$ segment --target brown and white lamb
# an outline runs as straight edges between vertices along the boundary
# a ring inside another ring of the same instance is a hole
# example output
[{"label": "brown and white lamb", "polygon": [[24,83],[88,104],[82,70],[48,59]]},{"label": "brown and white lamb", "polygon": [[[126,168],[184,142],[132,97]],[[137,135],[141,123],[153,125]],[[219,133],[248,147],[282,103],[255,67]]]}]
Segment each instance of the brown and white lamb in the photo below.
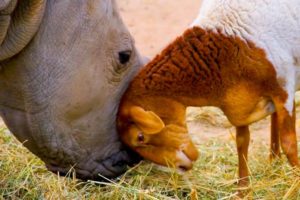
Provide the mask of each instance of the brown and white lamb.
[{"label": "brown and white lamb", "polygon": [[124,95],[120,105],[118,116],[118,130],[123,141],[142,156],[156,163],[163,165],[168,165],[172,164],[180,168],[191,169],[193,161],[198,158],[198,153],[189,136],[185,120],[186,106],[215,106],[220,108],[236,128],[236,139],[239,162],[239,170],[240,184],[247,183],[248,170],[247,165],[247,156],[250,135],[248,125],[271,114],[271,159],[280,155],[280,145],[292,166],[299,166],[295,125],[294,92],[300,88],[299,76],[300,64],[300,0],[251,0],[205,0],[198,16],[192,26],[166,48],[139,72],[132,82]]}]

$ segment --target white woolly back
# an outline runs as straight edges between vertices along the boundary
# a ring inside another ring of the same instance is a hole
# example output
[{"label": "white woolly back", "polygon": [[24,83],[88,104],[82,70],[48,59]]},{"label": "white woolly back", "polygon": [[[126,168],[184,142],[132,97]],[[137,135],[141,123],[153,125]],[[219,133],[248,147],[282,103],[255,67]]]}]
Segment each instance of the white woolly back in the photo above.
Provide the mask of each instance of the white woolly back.
[{"label": "white woolly back", "polygon": [[265,50],[267,57],[274,66],[278,77],[281,81],[283,86],[288,93],[289,97],[286,104],[287,109],[292,112],[293,100],[295,90],[300,89],[300,81],[295,77],[300,77],[300,65],[299,67],[300,53],[300,0],[241,0],[204,0],[198,16],[192,24],[192,26],[198,26],[213,30],[221,30],[223,34],[231,36],[236,36],[248,41],[252,41],[259,47]]}]

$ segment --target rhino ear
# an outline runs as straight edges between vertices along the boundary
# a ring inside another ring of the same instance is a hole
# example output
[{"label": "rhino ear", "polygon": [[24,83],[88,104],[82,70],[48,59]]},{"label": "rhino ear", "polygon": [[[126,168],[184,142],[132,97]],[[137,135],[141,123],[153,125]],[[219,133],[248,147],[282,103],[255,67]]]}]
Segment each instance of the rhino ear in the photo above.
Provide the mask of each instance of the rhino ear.
[{"label": "rhino ear", "polygon": [[[5,13],[5,11],[10,9],[11,6],[15,7],[15,5],[17,2],[17,0],[1,0],[0,3],[0,11],[2,14],[4,10]],[[9,14],[11,12],[10,10]]]},{"label": "rhino ear", "polygon": [[162,121],[160,117],[155,114],[154,112],[150,111],[145,111],[142,107],[136,106],[135,106],[130,109],[130,116],[137,126],[146,134],[156,134],[160,132],[165,126],[164,122]]},{"label": "rhino ear", "polygon": [[19,53],[30,41],[34,36],[37,31],[42,19],[44,12],[46,4],[46,0],[24,0],[20,1],[14,0],[0,0],[0,61],[7,59]]},{"label": "rhino ear", "polygon": [[8,29],[11,22],[11,15],[15,8],[17,3],[17,0],[0,0],[0,44],[2,44],[7,34]]}]

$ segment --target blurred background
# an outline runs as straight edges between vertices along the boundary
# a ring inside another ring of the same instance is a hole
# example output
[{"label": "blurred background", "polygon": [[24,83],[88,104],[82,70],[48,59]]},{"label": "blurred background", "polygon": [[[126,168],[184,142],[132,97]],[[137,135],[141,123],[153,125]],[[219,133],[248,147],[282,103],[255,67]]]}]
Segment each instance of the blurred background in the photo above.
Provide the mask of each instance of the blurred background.
[{"label": "blurred background", "polygon": [[198,13],[201,4],[201,0],[117,0],[121,14],[126,24],[136,41],[136,45],[142,54],[151,57],[158,53],[165,46],[183,32],[191,23]]}]

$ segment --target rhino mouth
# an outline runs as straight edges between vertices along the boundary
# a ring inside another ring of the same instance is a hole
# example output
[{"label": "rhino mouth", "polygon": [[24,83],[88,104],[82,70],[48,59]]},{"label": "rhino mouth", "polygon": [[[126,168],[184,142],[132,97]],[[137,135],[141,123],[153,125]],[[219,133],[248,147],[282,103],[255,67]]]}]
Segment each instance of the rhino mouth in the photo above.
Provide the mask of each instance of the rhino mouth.
[{"label": "rhino mouth", "polygon": [[80,162],[76,163],[73,165],[67,165],[63,166],[50,163],[46,163],[47,169],[52,172],[61,176],[67,176],[69,177],[75,174],[76,178],[80,179],[84,181],[90,180],[101,181],[107,181],[111,179],[115,178],[123,174],[129,166],[133,166],[141,161],[141,157],[137,154],[129,149],[125,149],[118,152],[104,159],[100,160],[89,158]]},{"label": "rhino mouth", "polygon": [[[125,172],[128,166],[132,166],[140,161],[142,159],[137,154],[122,145],[119,141],[111,142],[104,147],[94,148],[89,149],[89,151],[82,147],[72,140],[72,137],[65,137],[69,134],[56,134],[59,131],[57,127],[52,127],[53,123],[35,120],[40,119],[41,115],[46,116],[44,113],[30,117],[36,121],[35,122],[35,126],[29,126],[34,123],[29,123],[25,112],[18,110],[8,108],[2,111],[6,117],[4,120],[7,126],[10,127],[10,131],[33,153],[39,157],[45,164],[48,170],[56,174],[71,176],[75,173],[76,178],[83,180],[98,180],[103,181],[114,178]],[[44,131],[42,135],[41,133],[44,127],[40,128],[37,124],[48,124],[52,132]],[[104,156],[103,153],[105,148],[109,149],[112,152]],[[55,139],[54,135],[61,138],[59,141]],[[52,130],[57,130],[56,133]]]}]

